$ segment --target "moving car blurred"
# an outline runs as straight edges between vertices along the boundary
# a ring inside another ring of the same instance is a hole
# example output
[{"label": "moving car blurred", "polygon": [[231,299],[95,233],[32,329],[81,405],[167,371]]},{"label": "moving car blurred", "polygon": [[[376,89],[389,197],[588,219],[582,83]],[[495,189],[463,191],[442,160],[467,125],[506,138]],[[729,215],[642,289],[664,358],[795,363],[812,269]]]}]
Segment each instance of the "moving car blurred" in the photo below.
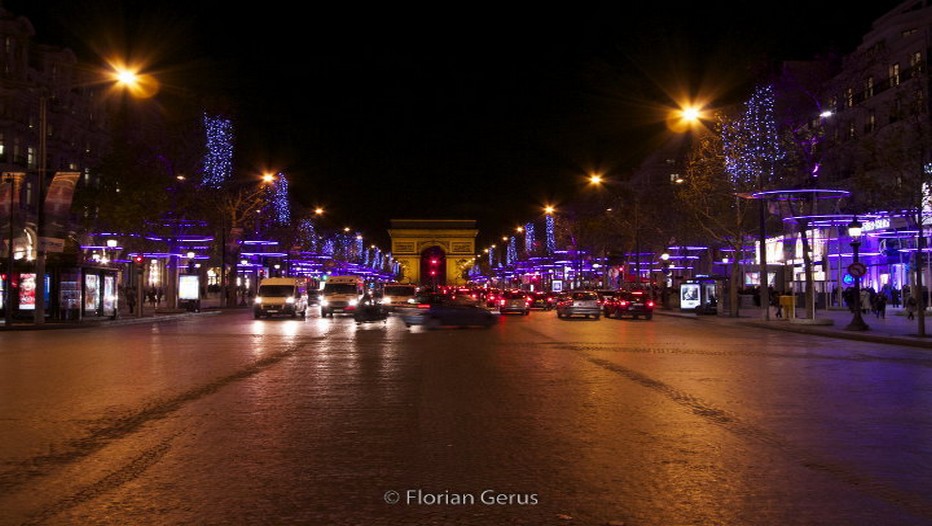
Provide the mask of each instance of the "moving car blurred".
[{"label": "moving car blurred", "polygon": [[499,310],[500,314],[517,313],[524,315],[528,315],[530,311],[530,299],[526,292],[519,290],[512,290],[504,293],[499,301]]},{"label": "moving car blurred", "polygon": [[421,325],[429,329],[434,329],[444,327],[479,327],[488,328],[497,323],[497,317],[486,309],[479,306],[471,298],[454,299],[442,294],[430,294],[417,297],[416,309],[411,309],[403,314],[402,318],[406,326]]},{"label": "moving car blurred", "polygon": [[648,294],[640,290],[633,291],[620,291],[609,300],[603,304],[606,318],[621,318],[625,316],[629,316],[634,319],[642,317],[648,320],[652,319],[652,315],[654,307],[654,302]]},{"label": "moving car blurred", "polygon": [[568,293],[557,302],[556,309],[558,318],[569,318],[575,316],[583,316],[587,318],[592,317],[598,320],[601,315],[601,307],[598,294],[594,291],[580,290]]}]

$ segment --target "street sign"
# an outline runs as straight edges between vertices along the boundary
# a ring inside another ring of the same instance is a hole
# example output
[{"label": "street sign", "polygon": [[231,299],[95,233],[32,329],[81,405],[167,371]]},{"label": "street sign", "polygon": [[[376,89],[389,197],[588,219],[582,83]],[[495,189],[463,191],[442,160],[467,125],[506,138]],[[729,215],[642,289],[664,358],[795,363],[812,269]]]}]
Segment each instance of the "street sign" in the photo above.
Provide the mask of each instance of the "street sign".
[{"label": "street sign", "polygon": [[867,270],[866,266],[860,262],[852,262],[847,268],[848,273],[857,278],[863,277],[866,274]]}]

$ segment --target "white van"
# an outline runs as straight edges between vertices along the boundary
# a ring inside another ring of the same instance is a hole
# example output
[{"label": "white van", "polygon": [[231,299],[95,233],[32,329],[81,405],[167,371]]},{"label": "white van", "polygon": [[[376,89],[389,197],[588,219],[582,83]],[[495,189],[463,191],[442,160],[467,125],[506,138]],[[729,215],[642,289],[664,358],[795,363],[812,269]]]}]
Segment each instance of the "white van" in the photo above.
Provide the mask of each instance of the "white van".
[{"label": "white van", "polygon": [[364,293],[365,287],[364,281],[361,277],[355,276],[330,276],[325,282],[324,286],[321,292],[320,302],[321,316],[324,317],[328,316],[333,317],[335,312],[344,313],[352,313],[356,308],[359,298]]},{"label": "white van", "polygon": [[260,282],[254,302],[254,319],[276,315],[289,315],[293,317],[301,316],[302,318],[306,317],[308,301],[307,282],[305,278],[288,277],[266,278]]},{"label": "white van", "polygon": [[417,307],[414,299],[418,291],[418,287],[414,284],[388,283],[382,287],[382,304],[391,311],[403,308]]}]

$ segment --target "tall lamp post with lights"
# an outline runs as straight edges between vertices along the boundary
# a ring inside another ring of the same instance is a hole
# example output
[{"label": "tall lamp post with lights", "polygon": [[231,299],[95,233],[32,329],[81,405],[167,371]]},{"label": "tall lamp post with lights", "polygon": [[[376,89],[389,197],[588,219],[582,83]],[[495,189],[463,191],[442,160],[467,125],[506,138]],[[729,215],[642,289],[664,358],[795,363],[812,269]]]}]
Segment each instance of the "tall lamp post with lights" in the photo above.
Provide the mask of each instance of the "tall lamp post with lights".
[{"label": "tall lamp post with lights", "polygon": [[[39,129],[37,191],[36,224],[36,263],[34,324],[41,324],[45,323],[45,297],[47,292],[45,276],[48,248],[47,229],[44,209],[47,190],[48,154],[47,142],[48,136],[48,104],[51,97],[49,86],[42,88],[39,92]],[[126,90],[135,96],[151,86],[152,79],[147,76],[141,76],[127,69],[114,66],[111,72],[105,75],[114,85]],[[62,86],[66,88],[75,88],[79,85]]]},{"label": "tall lamp post with lights", "polygon": [[853,298],[854,315],[852,321],[846,326],[845,330],[854,331],[864,331],[869,329],[862,316],[860,293],[860,285],[861,277],[866,274],[866,266],[859,261],[859,254],[860,238],[862,231],[862,225],[855,217],[848,226],[848,233],[851,240],[850,244],[853,251],[853,262],[849,265],[848,272],[854,277]]}]

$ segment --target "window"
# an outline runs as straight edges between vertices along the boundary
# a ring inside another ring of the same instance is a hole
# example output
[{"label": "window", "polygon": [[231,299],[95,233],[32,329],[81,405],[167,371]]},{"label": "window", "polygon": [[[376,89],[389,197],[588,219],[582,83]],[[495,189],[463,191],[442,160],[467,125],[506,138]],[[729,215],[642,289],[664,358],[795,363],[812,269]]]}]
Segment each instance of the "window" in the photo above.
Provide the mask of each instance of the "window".
[{"label": "window", "polygon": [[849,108],[853,107],[854,103],[854,90],[851,88],[847,88],[845,91],[845,107]]},{"label": "window", "polygon": [[875,131],[876,123],[876,119],[874,111],[870,111],[865,121],[864,132],[865,130],[866,135]]},{"label": "window", "polygon": [[899,86],[900,82],[900,67],[899,63],[895,63],[890,65],[889,70],[889,81],[890,87],[894,87]]},{"label": "window", "polygon": [[869,76],[865,81],[864,92],[864,98],[867,99],[873,97],[874,93],[874,80],[873,76]]},{"label": "window", "polygon": [[911,77],[917,77],[921,74],[923,69],[922,64],[922,54],[920,50],[911,54],[910,59],[910,69]]},{"label": "window", "polygon": [[856,137],[856,131],[855,124],[853,121],[849,123],[848,130],[848,138],[851,139],[855,139]]}]

